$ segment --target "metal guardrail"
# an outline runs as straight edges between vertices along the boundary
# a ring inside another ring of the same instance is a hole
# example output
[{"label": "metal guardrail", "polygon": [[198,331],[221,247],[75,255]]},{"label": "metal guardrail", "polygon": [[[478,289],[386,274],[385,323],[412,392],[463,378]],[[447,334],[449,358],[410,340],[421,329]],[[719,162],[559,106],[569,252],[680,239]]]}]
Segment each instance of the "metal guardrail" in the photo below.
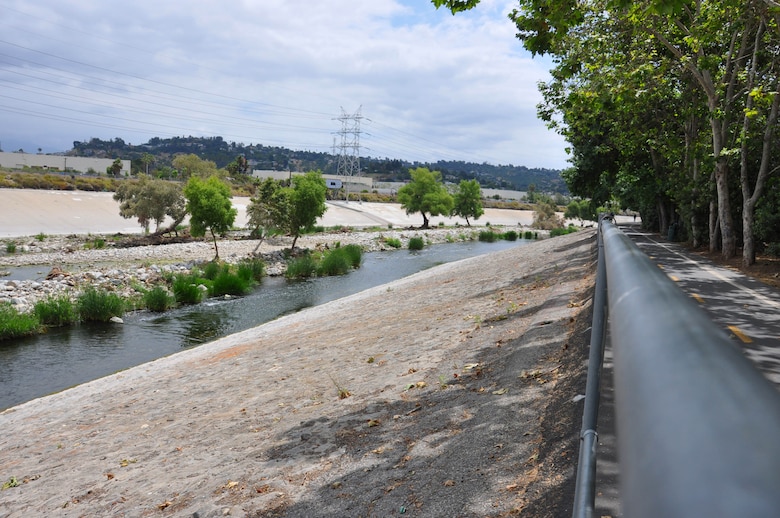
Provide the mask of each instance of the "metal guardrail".
[{"label": "metal guardrail", "polygon": [[[624,515],[631,518],[720,517],[780,517],[780,394],[697,305],[688,297],[622,233],[609,221],[599,224],[606,272],[611,342],[613,348],[621,506]],[[579,468],[573,517],[592,516],[594,499],[587,500],[596,479],[581,481]],[[587,443],[583,435],[580,458]]]}]

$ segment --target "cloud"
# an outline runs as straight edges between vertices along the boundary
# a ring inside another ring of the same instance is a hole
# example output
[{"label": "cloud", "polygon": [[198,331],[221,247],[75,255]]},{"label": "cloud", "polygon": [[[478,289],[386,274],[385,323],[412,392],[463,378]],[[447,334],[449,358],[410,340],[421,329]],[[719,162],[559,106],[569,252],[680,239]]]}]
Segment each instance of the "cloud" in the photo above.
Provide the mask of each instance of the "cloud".
[{"label": "cloud", "polygon": [[74,140],[118,137],[139,144],[155,136],[196,135],[223,136],[226,140],[329,152],[343,107],[347,114],[362,110],[361,154],[424,161],[443,159],[561,168],[567,166],[563,140],[536,119],[536,105],[541,99],[535,83],[548,78],[548,62],[533,60],[524,52],[506,15],[513,4],[502,0],[485,0],[473,11],[455,16],[424,1],[278,0],[219,2],[214,0],[107,2],[84,0],[0,0],[0,110],[3,120],[0,142],[5,150],[44,147],[48,152],[68,149]]}]

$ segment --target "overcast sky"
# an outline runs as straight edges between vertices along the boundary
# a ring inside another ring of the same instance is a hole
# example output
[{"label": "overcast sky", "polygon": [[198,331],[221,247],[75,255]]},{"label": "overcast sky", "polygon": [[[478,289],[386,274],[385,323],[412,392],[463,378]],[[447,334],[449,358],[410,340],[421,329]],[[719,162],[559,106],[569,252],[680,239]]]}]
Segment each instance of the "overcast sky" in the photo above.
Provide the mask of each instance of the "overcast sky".
[{"label": "overcast sky", "polygon": [[293,149],[329,152],[341,143],[339,116],[360,114],[360,156],[399,158],[412,161],[458,160],[552,168],[567,168],[565,142],[536,118],[537,81],[547,80],[551,63],[524,52],[507,14],[516,3],[511,0],[483,0],[476,10],[454,16],[444,9],[436,10],[429,0],[193,0],[0,0],[0,145],[4,151],[55,152],[71,149],[74,140],[121,138],[131,144],[143,144],[153,137],[191,136],[222,136],[226,141],[281,146]]}]

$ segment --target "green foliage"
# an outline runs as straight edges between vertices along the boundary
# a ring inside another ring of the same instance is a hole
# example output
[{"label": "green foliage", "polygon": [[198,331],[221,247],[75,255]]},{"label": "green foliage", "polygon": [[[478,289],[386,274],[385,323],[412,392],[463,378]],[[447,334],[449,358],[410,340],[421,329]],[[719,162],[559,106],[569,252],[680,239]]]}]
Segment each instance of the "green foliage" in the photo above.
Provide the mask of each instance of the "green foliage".
[{"label": "green foliage", "polygon": [[780,257],[780,242],[772,242],[774,243],[769,243],[766,248],[766,253],[771,256],[776,257]]},{"label": "green foliage", "polygon": [[217,297],[227,295],[239,296],[244,295],[249,292],[254,284],[253,279],[245,279],[233,273],[227,267],[218,273],[214,279],[210,291],[211,295]]},{"label": "green foliage", "polygon": [[41,325],[38,319],[34,314],[20,313],[10,303],[4,302],[0,302],[0,340],[12,339],[35,334],[41,332]]},{"label": "green foliage", "polygon": [[348,273],[351,269],[360,267],[362,257],[362,249],[357,245],[354,244],[343,247],[338,247],[328,251],[322,257],[317,266],[317,274],[321,276],[332,275],[342,275]]},{"label": "green foliage", "polygon": [[238,211],[232,207],[230,187],[216,176],[211,176],[205,181],[196,176],[191,176],[184,189],[184,194],[187,200],[186,209],[190,214],[190,231],[193,236],[198,237],[204,236],[208,229],[211,233],[215,248],[215,260],[219,258],[217,239],[217,234],[224,234],[232,227]]},{"label": "green foliage", "polygon": [[420,212],[424,220],[421,228],[429,229],[429,216],[448,215],[452,213],[454,201],[441,181],[441,173],[437,171],[432,172],[426,168],[419,167],[410,171],[411,182],[400,188],[398,192],[398,201],[408,214]]},{"label": "green foliage", "polygon": [[479,232],[478,240],[482,242],[487,242],[491,243],[497,241],[501,236],[501,234],[493,232],[492,230],[485,230]]},{"label": "green foliage", "polygon": [[424,247],[424,241],[422,237],[414,236],[409,239],[408,245],[408,249],[412,251],[422,250]]},{"label": "green foliage", "polygon": [[530,231],[525,231],[524,234],[524,239],[529,240],[535,239],[535,235],[534,232]]},{"label": "green foliage", "polygon": [[107,322],[113,317],[121,317],[125,310],[125,302],[119,295],[91,287],[87,287],[77,298],[77,306],[81,321],[92,321]]},{"label": "green foliage", "polygon": [[120,215],[127,219],[136,217],[140,225],[148,232],[151,221],[155,223],[155,230],[158,231],[166,216],[172,217],[173,221],[171,228],[175,228],[184,218],[186,214],[185,203],[180,184],[160,179],[154,179],[142,173],[137,181],[127,181],[119,184],[113,198],[120,202]]},{"label": "green foliage", "polygon": [[391,247],[396,249],[401,248],[402,244],[400,240],[400,239],[392,237],[383,237],[382,240],[385,244]]},{"label": "green foliage", "polygon": [[455,193],[452,213],[465,218],[468,226],[470,226],[469,218],[472,217],[477,220],[485,213],[481,201],[482,195],[480,186],[478,180],[462,180],[459,184],[458,191]]},{"label": "green foliage", "polygon": [[11,241],[10,241],[6,243],[6,247],[5,248],[7,253],[10,254],[14,254],[16,251],[17,246],[15,242]]},{"label": "green foliage", "polygon": [[202,272],[204,277],[209,280],[213,280],[223,271],[227,271],[228,266],[224,264],[217,261],[210,261],[205,264],[202,268]]},{"label": "green foliage", "polygon": [[104,238],[100,237],[97,237],[90,240],[85,241],[84,245],[83,245],[85,249],[102,249],[106,247],[106,242]]},{"label": "green foliage", "polygon": [[578,231],[577,227],[569,226],[564,228],[555,228],[550,231],[550,237],[555,237],[568,234],[577,232]]},{"label": "green foliage", "polygon": [[287,278],[296,279],[301,279],[311,277],[315,275],[317,271],[317,263],[312,256],[308,253],[292,260],[288,263],[285,275]]},{"label": "green foliage", "polygon": [[178,171],[179,178],[185,180],[195,176],[201,179],[206,179],[215,176],[219,176],[219,172],[215,163],[210,160],[204,160],[194,154],[178,155],[173,159],[172,164],[173,168]]},{"label": "green foliage", "polygon": [[512,230],[505,232],[502,236],[503,239],[507,241],[516,241],[518,238],[518,234],[515,230]]},{"label": "green foliage", "polygon": [[197,276],[190,274],[182,274],[175,277],[172,283],[172,289],[176,302],[180,304],[196,304],[201,302],[203,297],[203,291],[198,287],[201,283]]},{"label": "green foliage", "polygon": [[237,266],[237,275],[247,281],[260,282],[265,275],[265,263],[260,259],[254,259],[248,258],[239,262]]},{"label": "green foliage", "polygon": [[65,295],[51,296],[37,302],[34,306],[33,313],[44,326],[51,327],[60,327],[72,324],[78,322],[78,311],[76,306],[69,296]]},{"label": "green foliage", "polygon": [[166,288],[162,286],[156,286],[144,293],[143,300],[144,306],[151,311],[156,312],[163,312],[175,306],[176,298],[170,294]]},{"label": "green foliage", "polygon": [[41,232],[35,236],[36,240],[40,242],[44,241],[45,240],[47,236],[42,232]]},{"label": "green foliage", "polygon": [[294,176],[292,180],[293,186],[288,190],[286,195],[288,200],[290,211],[288,215],[288,230],[293,236],[293,242],[291,248],[295,248],[295,243],[302,232],[313,227],[316,223],[317,219],[325,213],[326,207],[325,203],[327,188],[321,173],[317,171],[311,171],[302,176]]}]

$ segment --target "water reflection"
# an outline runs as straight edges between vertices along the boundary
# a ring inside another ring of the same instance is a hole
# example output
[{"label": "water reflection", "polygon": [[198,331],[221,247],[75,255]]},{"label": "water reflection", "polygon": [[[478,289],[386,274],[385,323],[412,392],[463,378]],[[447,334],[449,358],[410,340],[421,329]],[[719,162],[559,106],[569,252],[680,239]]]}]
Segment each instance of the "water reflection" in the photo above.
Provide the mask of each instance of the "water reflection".
[{"label": "water reflection", "polygon": [[268,278],[249,296],[228,300],[209,300],[201,304],[179,308],[161,315],[147,312],[141,312],[125,315],[123,324],[85,324],[11,342],[0,342],[0,410],[8,407],[189,348],[256,326],[282,316],[390,282],[437,265],[524,244],[523,240],[516,242],[481,243],[473,242],[430,246],[418,252],[411,253],[407,250],[365,254],[362,267],[347,275],[289,282],[281,278]]}]

